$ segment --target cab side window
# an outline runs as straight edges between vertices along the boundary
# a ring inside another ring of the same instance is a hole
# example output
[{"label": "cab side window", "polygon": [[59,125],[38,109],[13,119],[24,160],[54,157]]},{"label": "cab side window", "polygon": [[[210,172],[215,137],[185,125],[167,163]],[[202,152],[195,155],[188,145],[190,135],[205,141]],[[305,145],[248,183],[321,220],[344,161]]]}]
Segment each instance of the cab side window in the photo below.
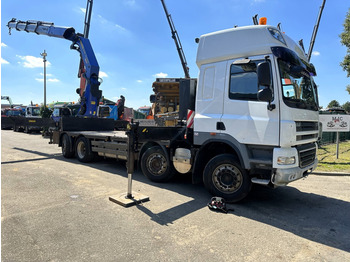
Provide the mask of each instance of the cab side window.
[{"label": "cab side window", "polygon": [[250,63],[242,64],[232,64],[230,70],[230,78],[229,97],[230,99],[241,100],[257,101],[257,94],[259,90],[265,88],[258,85],[258,79],[256,69],[257,71],[257,65],[264,60],[260,60],[258,61],[251,61]]}]

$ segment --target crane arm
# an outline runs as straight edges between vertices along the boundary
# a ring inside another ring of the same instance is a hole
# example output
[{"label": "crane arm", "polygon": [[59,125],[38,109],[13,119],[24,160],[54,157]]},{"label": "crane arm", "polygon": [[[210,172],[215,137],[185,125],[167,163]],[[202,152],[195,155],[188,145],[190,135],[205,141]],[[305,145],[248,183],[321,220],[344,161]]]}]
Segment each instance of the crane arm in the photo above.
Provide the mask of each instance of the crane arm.
[{"label": "crane arm", "polygon": [[166,16],[171,30],[172,35],[172,39],[173,38],[179,55],[186,78],[190,78],[189,71],[189,67],[188,69],[187,63],[178,34],[176,30],[172,19],[170,14],[169,14],[166,6],[164,0],[161,0]]},{"label": "crane arm", "polygon": [[56,26],[52,23],[32,20],[26,21],[17,20],[13,18],[7,25],[11,34],[11,29],[15,29],[18,31],[25,31],[29,33],[35,33],[39,35],[46,35],[52,37],[60,38],[72,41],[71,48],[78,51],[84,64],[84,74],[82,75],[86,80],[85,86],[81,86],[79,92],[80,94],[81,106],[79,114],[86,116],[97,116],[97,109],[102,93],[102,91],[98,89],[100,84],[98,80],[99,70],[99,66],[89,39],[83,37],[83,35],[76,33],[74,27],[64,27]]},{"label": "crane arm", "polygon": [[7,25],[9,28],[9,32],[11,35],[11,29],[15,29],[18,31],[24,31],[38,34],[39,35],[45,35],[53,37],[61,38],[73,41],[75,40],[74,37],[76,37],[75,30],[74,28],[70,27],[58,27],[54,26],[54,23],[48,22],[39,21],[31,20],[26,21],[16,20],[14,17],[13,19],[9,21]]},{"label": "crane arm", "polygon": [[9,103],[11,108],[13,108],[13,104],[11,98],[8,96],[1,96],[1,100],[7,100]]},{"label": "crane arm", "polygon": [[316,37],[322,14],[325,4],[326,0],[323,0],[317,19],[316,23],[314,27],[314,28],[310,42],[310,45],[307,56],[308,60],[309,61],[310,61]]}]

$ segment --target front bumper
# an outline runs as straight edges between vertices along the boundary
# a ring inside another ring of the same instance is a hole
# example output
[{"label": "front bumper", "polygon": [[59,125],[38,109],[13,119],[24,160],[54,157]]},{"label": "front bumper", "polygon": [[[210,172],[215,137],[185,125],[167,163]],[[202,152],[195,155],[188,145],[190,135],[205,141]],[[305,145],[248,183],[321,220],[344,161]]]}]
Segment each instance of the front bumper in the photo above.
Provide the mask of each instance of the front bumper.
[{"label": "front bumper", "polygon": [[273,175],[272,174],[271,182],[276,186],[284,186],[291,182],[292,182],[307,176],[308,175],[317,168],[318,161],[317,157],[313,163],[313,164],[303,168],[297,167],[282,169],[277,168]]}]

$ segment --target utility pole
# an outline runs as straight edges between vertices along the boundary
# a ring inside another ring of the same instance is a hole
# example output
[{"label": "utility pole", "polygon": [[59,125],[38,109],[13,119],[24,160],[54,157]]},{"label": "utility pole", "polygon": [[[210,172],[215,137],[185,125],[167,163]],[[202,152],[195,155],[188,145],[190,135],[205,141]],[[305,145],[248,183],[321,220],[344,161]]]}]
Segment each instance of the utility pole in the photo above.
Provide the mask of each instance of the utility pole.
[{"label": "utility pole", "polygon": [[45,52],[39,54],[43,57],[44,67],[44,106],[46,109],[46,60],[47,62],[46,58],[47,54],[45,50],[43,51]]}]

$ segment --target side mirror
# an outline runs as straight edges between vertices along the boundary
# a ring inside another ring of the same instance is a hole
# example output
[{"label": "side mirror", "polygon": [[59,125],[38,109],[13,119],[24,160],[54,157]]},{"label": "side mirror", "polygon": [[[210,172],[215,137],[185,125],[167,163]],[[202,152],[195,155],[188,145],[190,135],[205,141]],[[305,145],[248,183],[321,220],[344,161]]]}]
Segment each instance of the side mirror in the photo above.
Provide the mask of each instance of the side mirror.
[{"label": "side mirror", "polygon": [[265,61],[258,64],[257,68],[258,82],[259,85],[262,86],[270,87],[271,83],[271,74],[270,67],[269,63]]},{"label": "side mirror", "polygon": [[156,95],[152,94],[154,95],[150,95],[150,103],[155,103],[156,101]]},{"label": "side mirror", "polygon": [[267,88],[259,90],[258,95],[258,97],[257,97],[259,101],[270,102],[271,102],[272,98],[272,92],[270,88]]},{"label": "side mirror", "polygon": [[258,91],[257,97],[259,101],[268,102],[268,104],[267,109],[271,111],[275,109],[276,107],[276,105],[271,103],[273,96],[273,95],[272,91],[270,87],[268,87],[263,89],[262,89]]}]

